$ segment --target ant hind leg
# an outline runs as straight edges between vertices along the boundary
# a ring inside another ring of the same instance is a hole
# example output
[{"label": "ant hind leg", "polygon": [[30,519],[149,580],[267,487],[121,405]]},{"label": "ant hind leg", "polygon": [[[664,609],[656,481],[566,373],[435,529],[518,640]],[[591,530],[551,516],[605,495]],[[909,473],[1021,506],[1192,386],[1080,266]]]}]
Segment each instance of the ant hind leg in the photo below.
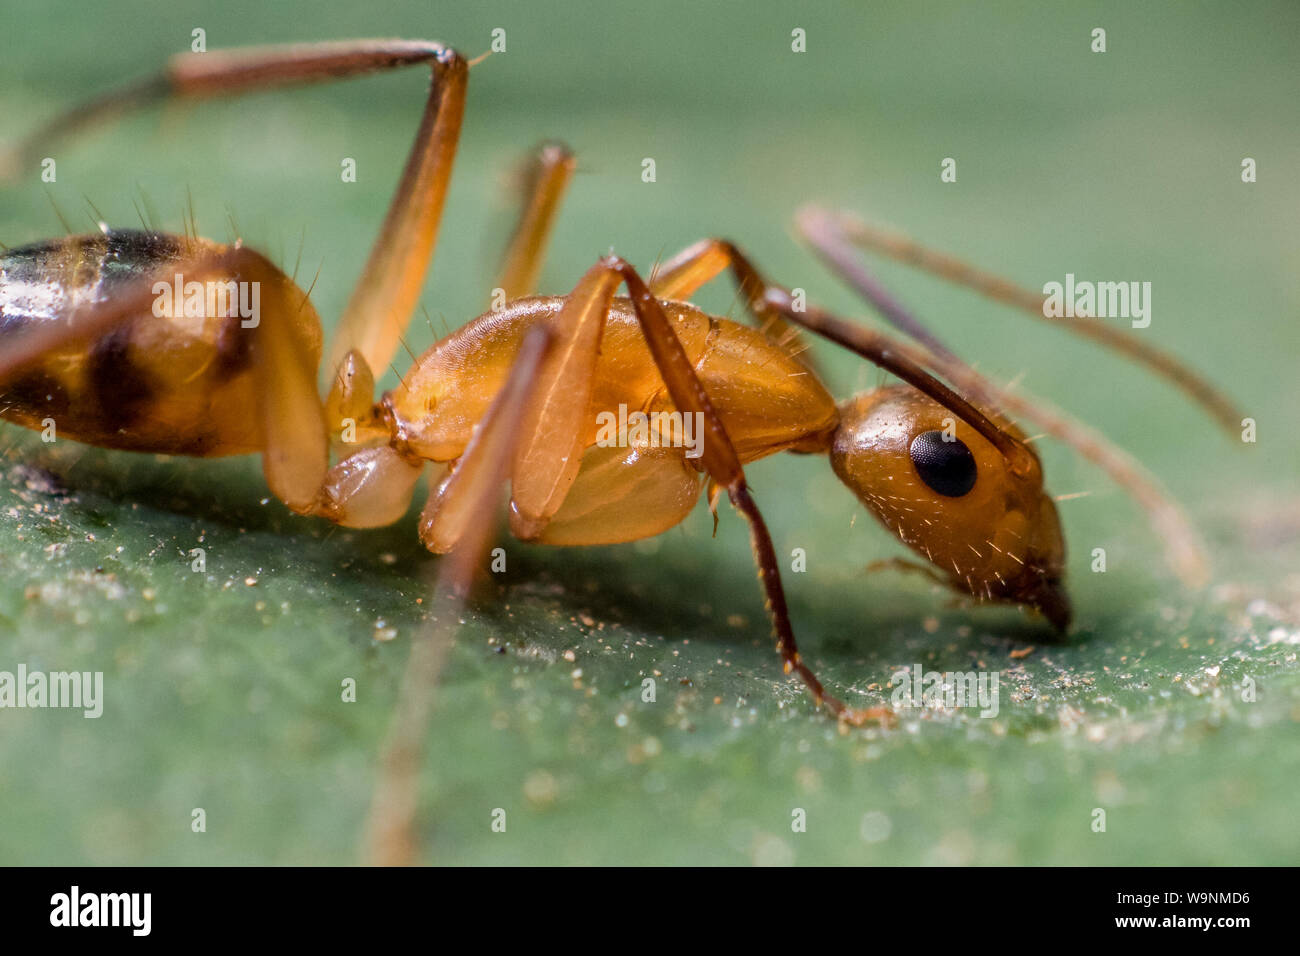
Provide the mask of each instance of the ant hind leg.
[{"label": "ant hind leg", "polygon": [[576,167],[576,158],[568,147],[558,142],[548,142],[541,145],[529,159],[524,186],[525,200],[502,261],[496,284],[508,301],[534,294],[548,243],[561,203]]},{"label": "ant hind leg", "polygon": [[53,119],[0,159],[0,169],[19,168],[39,156],[53,138],[81,130],[132,109],[171,98],[190,99],[225,96],[339,79],[423,64],[432,70],[432,81],[421,122],[383,222],[337,328],[326,366],[332,375],[354,349],[372,370],[382,373],[392,361],[415,308],[433,253],[462,123],[469,65],[455,50],[431,41],[381,40],[350,40],[184,53],[171,58],[160,75],[100,97]]}]

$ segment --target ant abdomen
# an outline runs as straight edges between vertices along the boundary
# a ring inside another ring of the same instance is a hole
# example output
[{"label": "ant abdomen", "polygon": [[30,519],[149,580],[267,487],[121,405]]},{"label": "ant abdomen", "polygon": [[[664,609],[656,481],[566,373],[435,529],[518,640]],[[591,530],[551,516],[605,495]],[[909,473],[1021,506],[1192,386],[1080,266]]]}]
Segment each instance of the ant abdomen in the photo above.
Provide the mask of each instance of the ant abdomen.
[{"label": "ant abdomen", "polygon": [[[26,427],[63,438],[116,449],[203,456],[240,454],[258,451],[262,444],[252,373],[255,330],[262,320],[263,284],[236,273],[199,272],[188,268],[204,255],[221,255],[226,247],[207,241],[151,231],[107,230],[101,233],[52,239],[9,250],[0,259],[0,347],[27,335],[85,322],[86,333],[49,350],[0,389],[0,416]],[[320,353],[319,322],[308,302],[299,318],[304,348]],[[124,302],[120,293],[129,288],[145,288],[149,294]],[[118,306],[110,322],[95,317]]]}]

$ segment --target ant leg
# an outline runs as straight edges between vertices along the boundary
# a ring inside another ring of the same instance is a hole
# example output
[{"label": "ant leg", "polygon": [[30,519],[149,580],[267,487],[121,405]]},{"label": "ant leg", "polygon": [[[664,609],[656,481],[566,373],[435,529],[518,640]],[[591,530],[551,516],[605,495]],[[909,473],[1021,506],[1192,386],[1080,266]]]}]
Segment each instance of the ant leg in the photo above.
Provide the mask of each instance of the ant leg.
[{"label": "ant leg", "polygon": [[524,193],[527,197],[502,262],[496,285],[503,290],[507,301],[534,294],[539,273],[545,257],[546,247],[562,200],[576,167],[576,158],[566,145],[558,142],[548,142],[541,146],[529,163]]},{"label": "ant leg", "polygon": [[[724,488],[751,528],[751,541],[786,673],[798,675],[818,702],[845,721],[860,722],[889,715],[888,707],[854,711],[830,695],[799,655],[781,583],[775,551],[768,530],[750,494],[739,459],[668,318],[632,267],[613,256],[588,269],[549,326],[558,344],[538,372],[527,409],[521,414],[512,470],[512,530],[522,539],[537,537],[561,507],[581,465],[593,373],[603,330],[616,290],[626,284],[652,356],[678,410],[685,414],[699,413],[703,429],[701,448],[704,467],[717,485]],[[467,451],[440,490],[431,497],[421,522],[421,539],[433,551],[446,551],[459,539],[457,508],[451,499],[455,482],[471,483],[476,480],[470,464],[475,457]],[[489,440],[482,425],[471,442]]]},{"label": "ant leg", "polygon": [[375,865],[409,865],[417,862],[416,824],[420,762],[437,686],[453,638],[459,611],[494,533],[500,490],[509,468],[513,437],[517,434],[522,413],[530,397],[551,338],[545,327],[537,327],[524,340],[509,377],[476,430],[456,468],[429,502],[440,501],[438,514],[421,518],[421,536],[426,535],[426,523],[437,526],[436,534],[454,541],[452,553],[440,564],[433,602],[439,617],[414,639],[383,751],[365,829],[363,852],[366,862]]},{"label": "ant leg", "polygon": [[[996,408],[1010,411],[1061,440],[1102,469],[1140,505],[1165,548],[1168,563],[1183,582],[1194,589],[1203,585],[1209,575],[1206,548],[1183,511],[1163,489],[1158,481],[1131,456],[1094,431],[1041,399],[1012,393],[989,382],[939,343],[937,351],[926,351],[809,306],[799,311],[787,289],[768,282],[731,243],[708,239],[672,260],[660,274],[662,281],[655,291],[661,296],[688,293],[729,266],[750,299],[761,298],[765,306],[791,322],[814,331],[898,376],[959,416],[999,448],[1014,470],[1022,474],[1040,467],[1032,452],[968,401],[926,371],[933,368],[965,392]],[[918,320],[873,283],[860,289],[892,323],[927,343],[933,339]]]},{"label": "ant leg", "polygon": [[388,445],[378,445],[362,449],[341,459],[327,474],[312,513],[345,527],[368,528],[385,526],[400,520],[409,508],[424,462],[406,460]]},{"label": "ant leg", "polygon": [[890,707],[851,708],[826,693],[820,681],[802,660],[795,639],[770,533],[749,490],[742,465],[722,423],[660,304],[630,264],[613,256],[595,268],[611,270],[622,278],[657,366],[676,407],[684,413],[699,413],[704,424],[702,459],[711,479],[726,490],[731,502],[749,524],[752,547],[785,671],[798,675],[816,699],[842,721],[856,724],[893,715]]},{"label": "ant leg", "polygon": [[589,270],[574,288],[551,325],[562,347],[555,349],[541,371],[534,399],[525,414],[512,468],[512,506],[510,516],[512,533],[524,540],[535,539],[561,507],[582,466],[594,374],[610,304],[621,279],[609,270]]},{"label": "ant leg", "polygon": [[694,243],[654,269],[647,283],[650,290],[660,299],[689,300],[699,289],[725,271],[731,270],[739,290],[745,297],[747,305],[758,313],[766,316],[771,311],[763,300],[762,291],[766,284],[749,261],[732,242],[710,237]]},{"label": "ant leg", "polygon": [[475,429],[468,445],[438,487],[431,492],[420,519],[419,532],[422,543],[434,553],[447,553],[458,547],[485,509],[495,512],[497,492],[515,457],[519,438],[523,434],[528,411],[536,402],[544,386],[544,365],[554,333],[544,325],[538,325],[528,333],[514,362],[511,375]]},{"label": "ant leg", "polygon": [[[702,458],[706,471],[718,485],[725,488],[732,503],[748,523],[754,553],[785,672],[799,677],[816,700],[843,721],[857,723],[889,716],[889,708],[851,709],[829,694],[802,658],[796,644],[770,533],[750,493],[739,458],[673,327],[656,299],[631,265],[618,257],[608,257],[590,269],[576,287],[565,310],[574,324],[568,331],[603,325],[617,286],[625,284],[656,365],[678,410],[685,414],[697,413],[703,425]],[[540,459],[528,459],[528,448],[521,446],[521,455],[516,457],[516,474],[522,457],[534,467]],[[516,481],[513,491],[517,500],[529,482]],[[543,453],[547,443],[532,441],[531,447]],[[553,458],[560,458],[551,442]]]},{"label": "ant leg", "polygon": [[346,354],[337,367],[325,403],[325,414],[331,437],[364,445],[388,439],[389,434],[376,410],[374,399],[375,380],[370,368],[361,353],[354,349]]},{"label": "ant leg", "polygon": [[73,110],[43,127],[18,148],[17,156],[30,157],[52,137],[81,128],[131,108],[172,96],[188,98],[229,95],[384,71],[421,63],[431,67],[433,79],[422,120],[384,221],[338,327],[326,368],[336,369],[350,351],[357,350],[371,369],[387,369],[413,312],[431,260],[462,121],[468,73],[468,63],[454,50],[428,41],[356,40],[180,54],[172,58],[161,76],[106,95]]},{"label": "ant leg", "polygon": [[1044,295],[975,268],[949,255],[928,249],[903,235],[880,229],[847,214],[835,214],[811,205],[796,213],[796,228],[831,269],[872,304],[890,323],[926,346],[933,353],[956,361],[956,357],[914,316],[895,302],[864,266],[854,247],[871,250],[971,289],[988,298],[1013,306],[1041,321],[1046,320],[1118,352],[1169,381],[1204,408],[1224,429],[1235,434],[1243,415],[1217,388],[1173,357],[1094,317],[1078,317],[1064,324],[1043,314]]},{"label": "ant leg", "polygon": [[52,352],[91,343],[139,320],[156,321],[153,310],[156,304],[155,280],[205,284],[211,282],[247,283],[258,290],[262,312],[249,327],[241,320],[229,319],[234,333],[250,335],[253,372],[259,407],[249,411],[261,416],[263,471],[272,493],[297,513],[312,511],[328,465],[328,441],[314,379],[319,355],[319,333],[313,311],[311,325],[299,319],[306,300],[300,290],[261,254],[245,247],[213,247],[159,268],[158,273],[132,281],[112,298],[94,302],[73,311],[66,320],[45,323],[8,341],[0,361],[0,384],[7,383]]}]

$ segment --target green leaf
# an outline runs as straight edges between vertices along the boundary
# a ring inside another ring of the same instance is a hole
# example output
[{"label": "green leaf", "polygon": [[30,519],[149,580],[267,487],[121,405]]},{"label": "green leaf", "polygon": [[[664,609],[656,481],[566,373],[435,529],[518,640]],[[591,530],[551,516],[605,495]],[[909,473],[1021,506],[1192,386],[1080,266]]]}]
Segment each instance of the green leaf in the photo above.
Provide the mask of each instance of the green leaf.
[{"label": "green leaf", "polygon": [[[854,3],[798,11],[747,3],[743,18],[678,4],[649,19],[640,5],[611,6],[601,19],[519,3],[505,14],[399,5],[381,27],[361,5],[339,3],[314,26],[287,8],[206,16],[209,47],[323,36],[432,34],[476,55],[496,25],[508,29],[508,50],[474,67],[464,138],[434,267],[408,344],[415,353],[485,308],[494,252],[510,219],[503,175],[534,141],[559,136],[575,147],[582,162],[544,276],[545,292],[563,293],[609,247],[644,267],[707,234],[735,239],[776,279],[854,318],[868,312],[788,236],[793,209],[811,199],[864,213],[1030,286],[1077,277],[1153,282],[1153,325],[1137,334],[1210,375],[1260,424],[1257,444],[1222,435],[1176,391],[1097,348],[899,266],[880,267],[882,280],[983,371],[1061,404],[1136,455],[1183,501],[1212,547],[1214,581],[1200,594],[1176,584],[1140,511],[1100,473],[1052,442],[1040,443],[1052,492],[1090,494],[1062,503],[1077,624],[1063,643],[1014,610],[958,607],[919,578],[863,571],[871,560],[906,553],[857,506],[820,457],[790,456],[753,465],[749,478],[782,555],[805,548],[807,572],[784,571],[800,646],[823,680],[853,703],[888,702],[899,669],[997,673],[999,715],[944,708],[905,710],[896,726],[841,732],[779,668],[740,520],[723,504],[717,539],[705,508],[661,538],[601,549],[546,549],[503,540],[509,564],[465,615],[431,721],[421,789],[423,858],[441,863],[1287,863],[1295,860],[1294,782],[1300,766],[1300,615],[1295,263],[1300,135],[1293,122],[1295,8],[1181,9],[1150,18],[1126,5],[1095,5],[1094,16],[898,7],[864,16]],[[103,671],[104,713],[0,708],[0,860],[16,863],[332,863],[356,861],[376,764],[410,642],[422,626],[437,560],[419,547],[414,518],[366,533],[295,517],[269,497],[255,460],[173,460],[89,449],[3,425],[0,495],[0,669]],[[44,188],[31,170],[2,193],[0,236],[10,246],[61,233],[50,198],[79,232],[93,228],[85,196],[116,226],[138,225],[134,203],[154,208],[157,226],[179,232],[189,191],[205,236],[243,239],[293,269],[332,324],[365,257],[416,124],[427,76],[412,73],[141,116],[53,148],[60,178]],[[118,2],[111,9],[34,6],[19,49],[1,65],[0,102],[13,136],[187,45],[193,14]],[[837,395],[876,384],[879,374],[818,344]],[[700,300],[720,315],[739,311],[725,282]],[[1108,26],[1109,53],[1088,52],[1092,21]],[[807,29],[808,53],[789,52],[792,27]],[[1258,160],[1259,182],[1240,182],[1242,157]],[[358,183],[340,182],[341,158],[357,159]],[[940,182],[940,160],[957,159],[957,183]],[[656,159],[657,183],[641,183],[642,158]],[[1089,570],[1094,547],[1107,549],[1107,572]],[[491,832],[493,809],[507,810],[507,833]]]}]

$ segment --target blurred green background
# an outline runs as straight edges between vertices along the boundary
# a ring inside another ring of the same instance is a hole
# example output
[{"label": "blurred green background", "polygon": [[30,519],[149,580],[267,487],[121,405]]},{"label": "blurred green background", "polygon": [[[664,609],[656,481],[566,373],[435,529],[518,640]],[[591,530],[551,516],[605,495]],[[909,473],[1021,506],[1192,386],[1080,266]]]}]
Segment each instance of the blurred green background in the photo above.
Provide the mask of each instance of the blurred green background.
[{"label": "blurred green background", "polygon": [[[504,27],[509,50],[474,68],[462,147],[413,349],[481,311],[510,214],[509,171],[532,144],[551,136],[569,141],[582,160],[545,272],[545,291],[561,292],[609,248],[644,266],[704,235],[733,237],[775,278],[850,316],[867,312],[790,237],[791,212],[808,199],[858,211],[1029,285],[1076,276],[1153,282],[1153,325],[1142,334],[1210,375],[1260,423],[1255,446],[1226,437],[1168,386],[1095,348],[902,267],[881,266],[882,279],[985,372],[1051,398],[1141,457],[1186,505],[1214,551],[1211,587],[1189,594],[1174,581],[1140,512],[1101,474],[1052,442],[1042,445],[1051,490],[1091,494],[1062,504],[1078,624],[1062,645],[1014,610],[957,608],[919,579],[862,572],[869,560],[903,553],[816,458],[787,457],[753,466],[750,480],[781,552],[806,548],[808,573],[786,575],[798,635],[822,678],[860,701],[882,700],[896,667],[1001,672],[1000,717],[942,711],[843,736],[779,673],[740,521],[724,507],[716,541],[703,507],[681,528],[646,543],[556,551],[508,542],[509,572],[467,618],[444,677],[421,789],[426,860],[447,863],[1295,863],[1300,829],[1293,793],[1300,762],[1300,490],[1297,296],[1300,8],[1279,4],[966,4],[590,3],[67,4],[8,0],[0,33],[0,136],[11,140],[85,97],[148,73],[203,27],[209,47],[360,36],[434,37],[475,56]],[[56,444],[4,425],[0,520],[0,668],[104,670],[106,713],[0,710],[0,863],[333,863],[354,861],[378,751],[435,560],[419,548],[413,518],[386,530],[354,533],[294,517],[268,496],[255,460],[166,461]],[[417,70],[329,86],[153,111],[55,148],[59,181],[44,188],[33,170],[0,192],[0,240],[11,246],[62,233],[51,199],[78,231],[93,229],[88,200],[115,226],[138,226],[137,202],[176,232],[190,193],[202,234],[243,239],[316,282],[313,298],[328,324],[339,314],[378,225],[417,121],[428,74]],[[877,384],[880,374],[819,344],[837,393]],[[723,283],[701,301],[723,315],[735,308]],[[640,703],[640,680],[658,673],[658,703]],[[1108,573],[1089,573],[1091,548],[1107,548]],[[207,548],[208,573],[191,573],[188,550]],[[358,159],[359,182],[339,182],[343,156]],[[1107,29],[1108,53],[1090,53],[1090,30]],[[940,183],[939,162],[956,157],[958,182]],[[1245,156],[1258,161],[1258,183],[1239,180]],[[641,183],[642,158],[656,159],[657,183]],[[207,833],[191,833],[192,808],[206,809]],[[807,30],[807,53],[790,52],[793,28]],[[339,700],[346,677],[358,681],[357,703]],[[507,833],[489,830],[496,807],[508,811]],[[793,809],[807,810],[807,832],[791,832]],[[1096,807],[1107,810],[1106,833],[1091,830]]]}]

